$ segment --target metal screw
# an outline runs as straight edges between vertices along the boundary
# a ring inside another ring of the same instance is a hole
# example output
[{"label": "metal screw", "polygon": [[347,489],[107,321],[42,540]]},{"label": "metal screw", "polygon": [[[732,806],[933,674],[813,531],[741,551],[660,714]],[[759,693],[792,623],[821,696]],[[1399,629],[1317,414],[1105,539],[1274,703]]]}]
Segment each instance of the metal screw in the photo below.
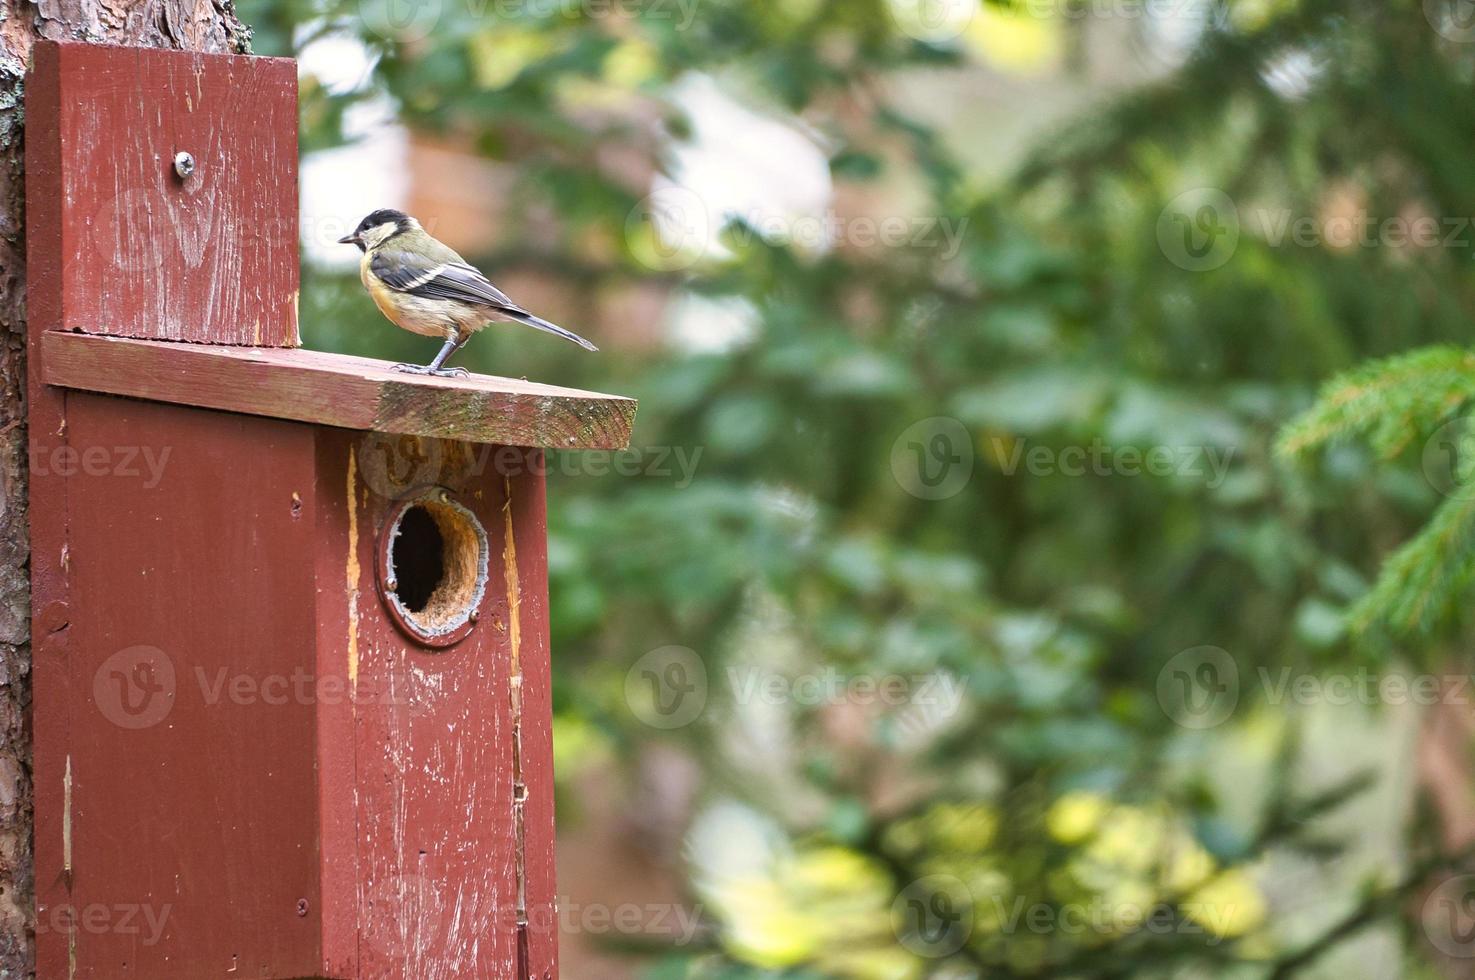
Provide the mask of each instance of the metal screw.
[{"label": "metal screw", "polygon": [[305,899],[299,899],[296,905],[296,914],[300,917],[304,917],[307,915],[309,908],[309,902]]},{"label": "metal screw", "polygon": [[173,158],[174,171],[181,180],[187,179],[195,172],[196,162],[192,154],[186,151],[179,151]]}]

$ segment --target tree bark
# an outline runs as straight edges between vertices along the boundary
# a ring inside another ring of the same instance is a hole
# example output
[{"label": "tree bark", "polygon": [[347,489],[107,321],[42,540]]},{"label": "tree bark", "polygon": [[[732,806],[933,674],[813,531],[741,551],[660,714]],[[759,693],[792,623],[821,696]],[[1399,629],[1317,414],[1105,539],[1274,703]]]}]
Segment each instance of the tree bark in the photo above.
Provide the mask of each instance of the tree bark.
[{"label": "tree bark", "polygon": [[30,690],[30,611],[25,390],[25,240],[23,83],[26,67],[35,39],[75,40],[172,49],[249,53],[250,31],[236,16],[231,0],[0,0],[0,980],[34,977],[34,901],[32,847],[33,824],[29,726]]}]

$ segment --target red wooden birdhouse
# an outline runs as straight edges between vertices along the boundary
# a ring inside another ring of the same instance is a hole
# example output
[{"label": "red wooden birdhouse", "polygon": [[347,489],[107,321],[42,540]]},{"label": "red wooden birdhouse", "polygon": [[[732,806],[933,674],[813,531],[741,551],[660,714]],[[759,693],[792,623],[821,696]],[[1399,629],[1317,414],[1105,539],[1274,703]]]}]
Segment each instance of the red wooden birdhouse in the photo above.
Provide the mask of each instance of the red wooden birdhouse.
[{"label": "red wooden birdhouse", "polygon": [[45,978],[549,978],[557,976],[549,649],[543,449],[621,448],[629,441],[632,400],[499,378],[439,379],[391,373],[382,362],[299,350],[296,66],[291,61],[42,42],[26,86],[38,976]]}]

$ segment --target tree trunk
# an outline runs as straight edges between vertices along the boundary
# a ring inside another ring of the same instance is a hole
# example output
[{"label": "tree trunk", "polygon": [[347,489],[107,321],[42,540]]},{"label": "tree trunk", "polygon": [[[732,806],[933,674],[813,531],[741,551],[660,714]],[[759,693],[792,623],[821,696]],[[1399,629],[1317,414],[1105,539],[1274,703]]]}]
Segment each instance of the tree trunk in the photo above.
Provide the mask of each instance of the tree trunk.
[{"label": "tree trunk", "polygon": [[161,48],[247,53],[251,34],[236,16],[230,0],[0,0],[0,980],[33,976],[34,895],[32,861],[32,797],[28,716],[30,705],[30,618],[25,391],[25,247],[23,81],[32,46],[36,38],[67,39]]}]

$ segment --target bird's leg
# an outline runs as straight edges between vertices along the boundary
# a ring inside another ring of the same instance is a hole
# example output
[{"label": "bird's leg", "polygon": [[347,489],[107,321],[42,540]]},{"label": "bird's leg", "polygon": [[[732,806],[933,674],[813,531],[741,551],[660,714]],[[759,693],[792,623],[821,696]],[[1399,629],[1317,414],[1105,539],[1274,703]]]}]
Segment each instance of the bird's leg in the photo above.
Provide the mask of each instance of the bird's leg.
[{"label": "bird's leg", "polygon": [[470,373],[463,367],[447,368],[443,367],[445,361],[464,344],[465,340],[453,335],[448,337],[443,346],[431,363],[427,366],[408,364],[396,364],[393,370],[409,373],[443,377],[467,377]]},{"label": "bird's leg", "polygon": [[467,369],[461,367],[447,368],[443,367],[446,360],[463,345],[464,341],[453,333],[447,340],[427,369],[427,373],[438,376],[469,377]]}]

